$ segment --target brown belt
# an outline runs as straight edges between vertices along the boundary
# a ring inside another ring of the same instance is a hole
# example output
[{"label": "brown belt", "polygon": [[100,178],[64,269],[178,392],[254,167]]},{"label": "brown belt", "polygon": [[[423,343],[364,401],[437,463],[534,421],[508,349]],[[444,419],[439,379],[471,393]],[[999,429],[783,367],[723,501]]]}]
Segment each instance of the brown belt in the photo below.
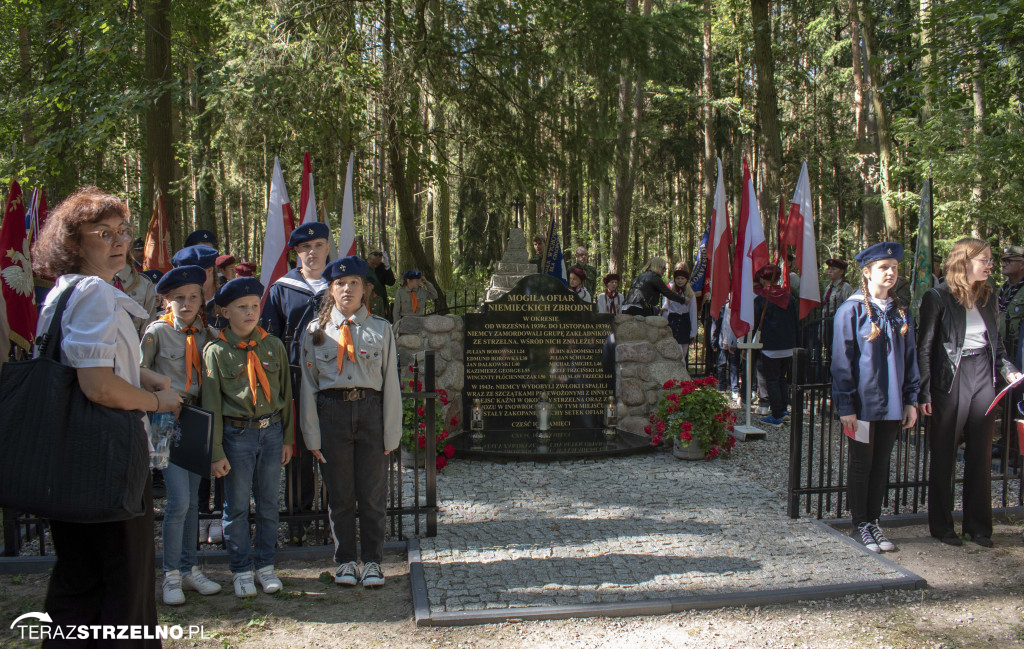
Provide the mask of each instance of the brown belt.
[{"label": "brown belt", "polygon": [[333,388],[320,391],[322,395],[333,400],[352,402],[364,399],[373,394],[380,394],[379,391],[366,388]]},{"label": "brown belt", "polygon": [[223,417],[224,422],[229,425],[241,428],[255,428],[264,429],[281,420],[281,414],[278,412],[272,414],[257,418],[246,419],[230,417],[227,416]]}]

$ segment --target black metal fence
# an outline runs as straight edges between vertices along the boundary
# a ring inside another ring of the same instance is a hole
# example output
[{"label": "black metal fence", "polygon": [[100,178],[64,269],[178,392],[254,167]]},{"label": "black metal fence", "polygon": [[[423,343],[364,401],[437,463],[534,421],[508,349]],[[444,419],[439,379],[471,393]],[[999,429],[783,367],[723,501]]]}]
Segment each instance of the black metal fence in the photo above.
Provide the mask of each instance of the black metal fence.
[{"label": "black metal fence", "polygon": [[[803,383],[807,370],[827,376],[827,369],[810,364],[805,350],[797,350],[794,359],[794,379],[791,389],[790,453],[788,488],[788,514],[793,519],[802,515],[843,518],[847,510],[846,498],[847,478],[847,438],[833,409],[830,381]],[[929,459],[928,432],[932,417],[920,417],[913,428],[900,432],[891,465],[888,489],[884,506],[886,514],[918,513],[926,509]],[[1000,495],[999,500],[1003,507],[1022,505],[1022,479],[1020,458],[1012,441],[1016,433],[1011,400],[1006,398],[997,414],[995,439],[1002,437],[1001,454],[993,459],[992,481]]]},{"label": "black metal fence", "polygon": [[[422,358],[413,361],[412,387],[422,383],[422,390],[410,389],[402,392],[403,401],[412,400],[423,404],[424,415],[413,407],[411,426],[415,431],[423,421],[425,433],[424,449],[415,444],[411,452],[403,454],[400,448],[388,455],[387,481],[388,489],[387,505],[388,537],[392,540],[405,540],[411,537],[431,537],[437,534],[436,431],[436,418],[439,396],[435,389],[434,352],[428,351]],[[328,541],[327,492],[318,472],[313,472],[314,498],[309,509],[298,506],[304,501],[301,481],[289,479],[289,474],[284,481],[284,506],[279,523],[309,527],[308,542],[321,543]],[[3,556],[18,556],[26,542],[38,541],[38,553],[41,557],[48,552],[45,540],[46,521],[38,517],[4,508],[3,513]],[[220,519],[216,514],[204,514],[199,517],[204,520]],[[287,475],[297,467],[297,459],[286,468]],[[162,514],[157,514],[157,521],[162,520]],[[254,520],[250,511],[250,524]]]},{"label": "black metal fence", "polygon": [[484,293],[479,287],[466,288],[465,289],[445,292],[445,296],[447,305],[447,309],[442,312],[437,311],[437,305],[435,301],[431,301],[430,305],[426,307],[424,315],[438,314],[441,315],[461,315],[470,312],[475,312],[478,307],[482,304]]}]

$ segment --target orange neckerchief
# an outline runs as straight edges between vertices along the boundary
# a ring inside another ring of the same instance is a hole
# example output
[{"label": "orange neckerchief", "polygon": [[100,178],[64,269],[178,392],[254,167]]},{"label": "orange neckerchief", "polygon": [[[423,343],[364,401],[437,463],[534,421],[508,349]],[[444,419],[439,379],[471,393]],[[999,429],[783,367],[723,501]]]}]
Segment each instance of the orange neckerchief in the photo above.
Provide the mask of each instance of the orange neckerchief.
[{"label": "orange neckerchief", "polygon": [[[187,392],[191,385],[193,369],[197,378],[197,385],[202,386],[202,375],[200,354],[195,341],[195,334],[202,330],[196,327],[184,327],[180,330],[186,334],[186,378],[185,391]],[[175,319],[172,312],[168,312],[159,317],[159,320],[167,323],[174,328],[175,325]]]},{"label": "orange neckerchief", "polygon": [[340,326],[340,336],[338,345],[337,364],[339,375],[342,371],[344,362],[346,355],[351,362],[355,362],[354,343],[351,334],[351,325],[355,325],[354,316],[350,319],[343,316],[344,320]]},{"label": "orange neckerchief", "polygon": [[412,308],[414,313],[418,312],[419,307],[419,303],[418,298],[415,291],[410,291],[411,301]]},{"label": "orange neckerchief", "polygon": [[[252,339],[237,343],[236,347],[247,352],[247,369],[250,389],[252,393],[253,404],[256,405],[257,401],[256,389],[258,384],[268,402],[270,401],[270,390],[269,381],[254,348],[260,343]],[[254,329],[259,333],[260,342],[269,335],[267,331],[258,326]],[[228,342],[225,336],[225,330],[221,330],[219,337],[221,341]]]}]

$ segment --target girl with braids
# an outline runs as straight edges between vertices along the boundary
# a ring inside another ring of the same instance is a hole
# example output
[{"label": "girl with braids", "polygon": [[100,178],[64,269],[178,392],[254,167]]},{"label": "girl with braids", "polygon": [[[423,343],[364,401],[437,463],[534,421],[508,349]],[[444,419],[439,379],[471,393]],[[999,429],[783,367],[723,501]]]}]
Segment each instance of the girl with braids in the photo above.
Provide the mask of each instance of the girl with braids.
[{"label": "girl with braids", "polygon": [[957,546],[963,543],[954,531],[953,508],[953,481],[957,447],[964,442],[963,533],[980,546],[991,547],[992,520],[990,483],[992,443],[995,413],[984,414],[994,398],[997,372],[1010,382],[1017,380],[1021,374],[1006,357],[999,336],[997,306],[988,279],[993,265],[991,249],[985,241],[966,237],[955,243],[944,266],[945,282],[924,294],[920,311],[921,325],[918,348],[922,376],[919,402],[924,415],[934,415],[929,435],[930,449],[928,512],[930,534],[944,543]]},{"label": "girl with braids", "polygon": [[892,551],[897,548],[884,535],[878,524],[883,498],[887,489],[891,451],[901,428],[911,428],[917,420],[916,405],[920,378],[918,369],[914,327],[906,308],[892,292],[898,277],[898,263],[903,254],[903,246],[893,242],[883,242],[869,247],[858,254],[855,258],[862,268],[861,288],[838,307],[834,321],[832,362],[831,367],[833,404],[848,438],[848,499],[853,525],[851,535],[873,552]]},{"label": "girl with braids", "polygon": [[[389,321],[368,312],[371,285],[366,278],[370,266],[361,257],[349,256],[328,264],[321,275],[329,283],[316,318],[309,324],[302,342],[302,371],[300,407],[301,429],[307,447],[317,460],[329,495],[329,519],[335,546],[335,582],[342,585],[372,587],[384,586],[382,563],[386,518],[386,457],[401,440],[402,407],[397,366],[396,343]],[[358,503],[360,549],[357,555],[355,517]],[[362,571],[357,565],[357,558],[362,560]]]}]

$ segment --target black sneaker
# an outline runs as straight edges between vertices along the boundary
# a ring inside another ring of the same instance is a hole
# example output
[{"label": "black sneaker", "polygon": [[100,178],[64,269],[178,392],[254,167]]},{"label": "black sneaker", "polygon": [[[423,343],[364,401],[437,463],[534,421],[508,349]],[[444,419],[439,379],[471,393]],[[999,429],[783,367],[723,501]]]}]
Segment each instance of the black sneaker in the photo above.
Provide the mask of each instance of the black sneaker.
[{"label": "black sneaker", "polygon": [[867,524],[879,548],[883,552],[889,552],[894,551],[898,548],[891,541],[887,539],[878,525],[877,522]]},{"label": "black sneaker", "polygon": [[852,531],[851,536],[863,544],[867,550],[876,553],[880,553],[880,548],[873,534],[869,523],[862,523]]}]

